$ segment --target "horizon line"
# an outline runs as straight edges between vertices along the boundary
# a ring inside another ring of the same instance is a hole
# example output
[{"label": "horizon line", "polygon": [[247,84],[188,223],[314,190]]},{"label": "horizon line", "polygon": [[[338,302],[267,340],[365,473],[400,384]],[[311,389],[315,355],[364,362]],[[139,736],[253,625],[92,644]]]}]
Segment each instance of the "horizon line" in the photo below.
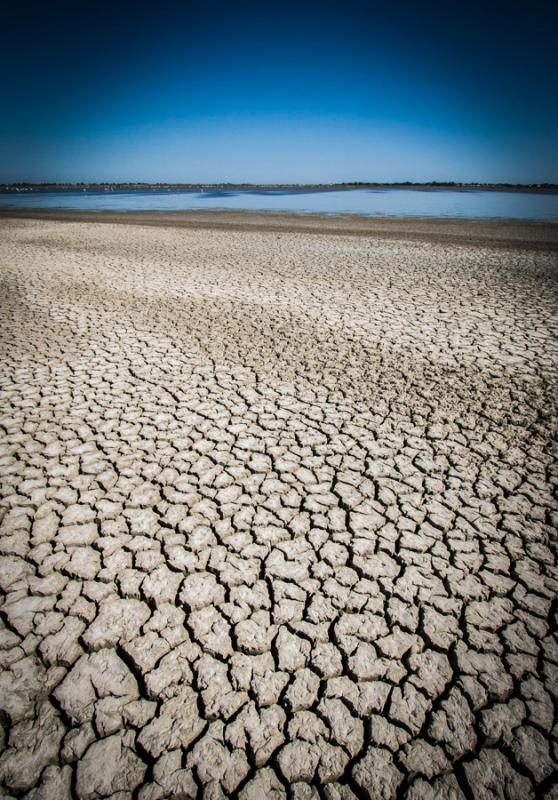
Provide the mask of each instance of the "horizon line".
[{"label": "horizon line", "polygon": [[256,188],[267,187],[271,188],[342,187],[360,186],[364,187],[407,186],[419,186],[428,187],[432,186],[485,187],[530,188],[558,188],[558,183],[550,182],[533,182],[471,181],[432,180],[426,181],[363,181],[305,182],[263,182],[229,181],[208,182],[198,181],[193,182],[181,181],[117,181],[111,180],[85,181],[44,180],[46,181],[0,181],[0,188],[67,187],[98,187],[102,186],[125,187],[141,186],[146,187],[190,187],[194,188],[251,187]]}]

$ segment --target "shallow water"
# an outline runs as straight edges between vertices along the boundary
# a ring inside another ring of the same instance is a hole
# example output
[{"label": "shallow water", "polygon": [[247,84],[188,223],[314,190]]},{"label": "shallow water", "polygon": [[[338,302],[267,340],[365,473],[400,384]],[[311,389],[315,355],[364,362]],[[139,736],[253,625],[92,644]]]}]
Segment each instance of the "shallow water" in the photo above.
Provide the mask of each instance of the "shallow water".
[{"label": "shallow water", "polygon": [[284,211],[314,213],[352,213],[370,215],[446,217],[469,218],[508,218],[542,220],[558,220],[558,194],[515,191],[421,189],[362,189],[319,191],[297,190],[226,190],[209,189],[204,191],[164,190],[75,190],[0,192],[0,207],[35,208],[51,208],[100,211],[225,209],[263,211]]}]

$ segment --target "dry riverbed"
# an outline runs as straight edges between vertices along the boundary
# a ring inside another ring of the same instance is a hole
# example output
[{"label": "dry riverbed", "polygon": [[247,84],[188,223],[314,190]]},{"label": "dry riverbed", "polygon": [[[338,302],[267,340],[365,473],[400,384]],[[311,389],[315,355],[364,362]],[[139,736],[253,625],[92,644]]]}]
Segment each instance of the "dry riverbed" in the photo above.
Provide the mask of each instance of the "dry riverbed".
[{"label": "dry riverbed", "polygon": [[149,216],[81,216],[23,218],[0,218],[2,301],[0,576],[0,718],[4,731],[0,769],[0,796],[53,800],[196,798],[370,800],[558,797],[557,484],[556,420],[558,388],[557,226],[475,223],[294,219],[281,215]]}]

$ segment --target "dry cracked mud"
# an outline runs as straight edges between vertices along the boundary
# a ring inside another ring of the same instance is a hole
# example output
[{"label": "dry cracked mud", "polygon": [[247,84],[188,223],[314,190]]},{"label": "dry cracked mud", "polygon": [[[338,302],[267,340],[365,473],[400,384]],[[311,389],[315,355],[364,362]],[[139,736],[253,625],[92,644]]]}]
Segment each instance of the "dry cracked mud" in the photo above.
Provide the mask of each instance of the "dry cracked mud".
[{"label": "dry cracked mud", "polygon": [[179,229],[138,225],[3,219],[0,223],[2,290],[0,613],[1,796],[32,800],[204,798],[327,800],[558,798],[557,485],[556,430],[558,323],[556,251],[537,248],[313,233]]}]

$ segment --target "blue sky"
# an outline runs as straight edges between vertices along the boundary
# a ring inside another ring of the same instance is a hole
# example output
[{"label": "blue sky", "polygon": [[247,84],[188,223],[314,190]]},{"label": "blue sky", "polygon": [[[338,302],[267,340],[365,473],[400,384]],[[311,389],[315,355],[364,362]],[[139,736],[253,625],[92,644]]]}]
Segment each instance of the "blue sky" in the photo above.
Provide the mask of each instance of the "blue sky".
[{"label": "blue sky", "polygon": [[283,3],[157,2],[72,3],[13,3],[4,16],[5,39],[1,49],[0,180],[236,182],[295,182],[433,180],[535,182],[558,181],[558,74],[554,41],[558,20],[555,4],[539,2],[441,3],[391,2]]}]

